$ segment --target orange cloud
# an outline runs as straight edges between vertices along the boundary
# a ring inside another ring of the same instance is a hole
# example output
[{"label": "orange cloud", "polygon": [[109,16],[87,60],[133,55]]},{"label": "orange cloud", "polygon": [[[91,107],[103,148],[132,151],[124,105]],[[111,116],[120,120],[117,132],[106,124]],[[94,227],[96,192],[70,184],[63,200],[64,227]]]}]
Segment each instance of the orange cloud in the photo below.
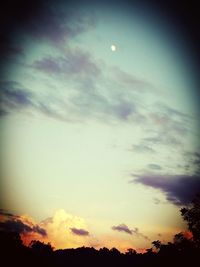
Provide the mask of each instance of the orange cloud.
[{"label": "orange cloud", "polygon": [[83,229],[89,233],[86,223],[84,219],[67,213],[62,209],[56,211],[53,217],[47,219],[41,222],[40,225],[42,227],[47,231],[48,238],[48,242],[50,242],[56,249],[78,247],[85,245],[87,245],[90,238],[92,238],[87,235],[74,235],[72,231],[71,232],[71,228],[79,229]]}]

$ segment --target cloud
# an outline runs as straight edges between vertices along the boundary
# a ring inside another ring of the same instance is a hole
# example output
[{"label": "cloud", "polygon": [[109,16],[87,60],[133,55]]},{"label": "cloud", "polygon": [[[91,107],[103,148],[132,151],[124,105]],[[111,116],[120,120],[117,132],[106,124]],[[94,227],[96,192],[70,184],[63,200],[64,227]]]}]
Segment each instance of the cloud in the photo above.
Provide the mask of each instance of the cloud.
[{"label": "cloud", "polygon": [[66,53],[65,51],[65,56],[60,56],[56,57],[48,56],[41,59],[35,61],[31,66],[33,68],[48,74],[52,74],[56,75],[61,74],[65,76],[66,77],[74,77],[78,76],[81,80],[81,76],[85,76],[89,77],[94,78],[100,75],[101,71],[100,67],[92,60],[91,55],[79,49],[72,50],[68,48]]},{"label": "cloud", "polygon": [[73,234],[75,234],[81,236],[88,236],[89,234],[89,232],[83,229],[71,228],[70,228]]},{"label": "cloud", "polygon": [[133,144],[131,149],[129,150],[131,151],[141,153],[152,153],[152,152],[154,153],[155,151],[152,147],[141,143],[142,144]]},{"label": "cloud", "polygon": [[62,113],[60,109],[54,107],[58,107],[62,108],[64,105],[62,99],[57,100],[56,96],[52,103],[50,100],[49,102],[47,96],[45,100],[41,98],[41,96],[34,93],[29,90],[19,83],[18,82],[10,81],[1,81],[0,84],[1,88],[0,97],[0,116],[4,116],[9,114],[13,112],[20,111],[27,109],[34,111],[40,112],[45,115],[59,120],[69,121],[66,115]]},{"label": "cloud", "polygon": [[158,114],[158,112],[154,113],[150,113],[149,116],[153,123],[155,125],[160,128],[166,130],[164,131],[170,130],[174,132],[179,135],[185,135],[188,131],[188,127],[187,129],[185,121],[182,120],[182,117],[177,119],[176,117],[173,117],[166,113],[162,113],[160,109]]},{"label": "cloud", "polygon": [[67,41],[81,33],[90,29],[94,27],[95,23],[95,17],[91,14],[87,13],[72,7],[68,5],[66,1],[60,1],[55,5],[54,1],[46,1],[36,5],[33,13],[26,17],[26,19],[20,25],[17,29],[19,34],[23,33],[24,35],[29,36],[38,40],[45,40],[51,43],[56,46]]},{"label": "cloud", "polygon": [[[126,99],[125,94],[121,95],[121,89],[117,90],[109,89],[107,83],[112,83],[108,77],[104,77],[103,71],[100,64],[94,60],[90,54],[80,50],[72,50],[68,48],[68,53],[64,56],[43,58],[34,62],[31,67],[41,72],[41,71],[49,75],[53,75],[57,78],[60,74],[63,78],[62,83],[63,86],[68,87],[69,81],[73,82],[73,89],[74,93],[70,98],[70,104],[74,114],[78,113],[80,117],[86,116],[89,117],[94,117],[100,120],[105,119],[105,114],[107,119],[116,119],[125,121],[129,119],[141,121],[142,117],[137,108],[136,102],[130,99]],[[66,94],[65,90],[63,89],[62,93]]]},{"label": "cloud", "polygon": [[11,112],[9,111],[15,109],[13,110],[24,108],[32,105],[32,97],[33,97],[32,93],[25,90],[19,83],[12,81],[1,81],[0,85],[1,87],[0,99],[1,109],[2,114]]},{"label": "cloud", "polygon": [[155,197],[153,198],[154,204],[156,204],[157,205],[161,203],[161,200]]},{"label": "cloud", "polygon": [[[5,231],[10,231],[19,233],[22,239],[24,244],[28,246],[32,240],[38,240],[45,243],[50,242],[56,249],[63,248],[74,248],[96,242],[96,239],[86,230],[87,226],[84,219],[70,214],[61,209],[56,211],[52,217],[49,217],[38,223],[35,222],[30,216],[26,215],[22,215],[18,216],[6,211],[2,209],[0,211],[0,230]],[[89,238],[83,240],[84,236]]]},{"label": "cloud", "polygon": [[124,232],[128,234],[132,235],[132,230],[129,229],[128,226],[125,225],[125,224],[121,224],[117,226],[112,226],[112,229],[120,232]]},{"label": "cloud", "polygon": [[19,216],[13,215],[10,213],[1,210],[2,220],[0,223],[0,228],[2,231],[15,232],[20,234],[25,235],[29,233],[33,233],[38,234],[44,237],[47,236],[45,229],[36,224],[34,224],[29,220]]},{"label": "cloud", "polygon": [[180,146],[182,143],[179,137],[172,134],[173,129],[172,128],[170,133],[170,131],[165,132],[164,129],[159,129],[155,135],[153,136],[146,137],[142,139],[142,143],[140,144],[143,144],[147,146],[158,145],[169,145]]},{"label": "cloud", "polygon": [[116,231],[128,233],[127,234],[133,235],[133,234],[137,236],[137,237],[141,237],[147,240],[151,240],[148,237],[140,232],[139,231],[139,230],[136,226],[134,229],[130,229],[126,224],[120,224],[116,226],[112,226],[112,228],[111,229]]},{"label": "cloud", "polygon": [[[66,96],[65,88],[61,90],[61,95],[56,95],[50,91],[48,93],[44,98],[36,92],[31,91],[19,83],[12,81],[5,81],[1,82],[1,107],[0,112],[1,116],[8,114],[12,112],[21,111],[25,109],[40,112],[45,115],[60,120],[70,122],[72,119],[69,114],[73,114],[75,120],[80,120],[90,118],[92,117],[105,122],[105,115],[107,116],[107,120],[116,119],[125,121],[131,116],[139,116],[134,103],[133,103],[119,99],[115,96],[110,100],[97,91],[93,81],[93,74],[90,81],[86,82],[89,77],[84,78],[82,83],[79,81],[74,90],[74,96],[70,97]],[[83,76],[87,76],[85,72],[90,69],[90,63],[88,62],[87,68],[83,67]],[[91,63],[91,67],[93,69],[93,73],[96,72]]]},{"label": "cloud", "polygon": [[152,84],[145,80],[137,77],[132,74],[126,72],[117,67],[112,67],[111,71],[113,75],[115,80],[124,88],[128,88],[131,90],[133,90],[139,92],[139,93],[154,92],[155,89]]},{"label": "cloud", "polygon": [[33,228],[33,232],[35,232],[43,236],[46,236],[46,230],[42,228],[37,225],[33,226],[32,230]]},{"label": "cloud", "polygon": [[200,153],[196,151],[185,151],[183,152],[184,160],[186,164],[178,164],[177,167],[181,169],[185,169],[187,172],[190,171],[194,172],[195,174],[199,176],[200,174]]},{"label": "cloud", "polygon": [[140,232],[139,233],[139,229],[137,227],[133,229],[132,232],[134,234],[138,236],[139,237],[141,237],[149,241],[150,241],[149,237]]},{"label": "cloud", "polygon": [[198,152],[194,152],[194,164],[200,165],[200,153]]},{"label": "cloud", "polygon": [[160,165],[156,164],[148,164],[148,168],[155,170],[161,170],[162,168]]},{"label": "cloud", "polygon": [[8,217],[17,218],[19,217],[3,209],[0,209],[0,215],[3,217]]},{"label": "cloud", "polygon": [[[46,219],[41,222],[40,225],[41,226],[46,230],[48,235],[48,239],[47,242],[50,242],[54,247],[58,249],[61,248],[73,248],[80,247],[84,245],[86,245],[85,246],[94,241],[93,238],[86,229],[87,229],[87,225],[84,219],[80,217],[76,216],[73,215],[66,212],[62,209],[58,210],[57,210],[53,216]],[[89,238],[83,240],[82,236],[88,236]]]},{"label": "cloud", "polygon": [[195,169],[197,174],[200,174],[200,153],[198,152],[191,152],[193,153],[189,152],[191,153],[186,153],[186,156],[189,162],[193,165]]},{"label": "cloud", "polygon": [[172,146],[178,148],[182,148],[186,138],[188,138],[192,127],[191,123],[192,119],[190,116],[183,113],[160,102],[156,102],[145,111],[146,119],[145,124],[146,132],[149,134],[145,137],[141,138],[140,145],[146,147],[146,146],[150,147],[165,146]]},{"label": "cloud", "polygon": [[144,175],[133,175],[131,176],[136,177],[131,181],[134,183],[139,183],[144,185],[145,186],[150,187],[161,190],[165,194],[168,201],[176,205],[186,205],[190,203],[194,197],[195,194],[200,191],[200,176],[194,175],[165,175],[161,174],[159,175],[148,174]]}]

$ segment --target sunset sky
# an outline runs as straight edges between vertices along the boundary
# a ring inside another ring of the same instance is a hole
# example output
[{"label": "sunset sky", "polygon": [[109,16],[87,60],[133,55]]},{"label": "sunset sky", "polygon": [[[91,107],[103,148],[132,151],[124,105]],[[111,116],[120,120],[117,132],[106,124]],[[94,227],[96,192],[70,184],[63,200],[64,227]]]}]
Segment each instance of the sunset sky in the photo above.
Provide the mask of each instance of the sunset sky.
[{"label": "sunset sky", "polygon": [[3,59],[4,67],[1,72],[1,85],[0,134],[1,150],[0,154],[1,168],[1,219],[12,221],[14,227],[20,222],[28,227],[19,231],[27,242],[34,237],[51,243],[56,248],[87,246],[101,247],[106,246],[110,248],[114,246],[123,251],[130,247],[138,249],[150,247],[153,240],[168,241],[185,227],[179,212],[181,205],[187,205],[200,186],[199,164],[200,160],[199,125],[199,114],[192,62],[184,37],[169,23],[165,19],[143,6],[123,4],[99,4],[95,1],[82,4],[70,4],[63,1],[48,1],[41,5],[36,15],[29,18],[10,35],[9,45]]}]

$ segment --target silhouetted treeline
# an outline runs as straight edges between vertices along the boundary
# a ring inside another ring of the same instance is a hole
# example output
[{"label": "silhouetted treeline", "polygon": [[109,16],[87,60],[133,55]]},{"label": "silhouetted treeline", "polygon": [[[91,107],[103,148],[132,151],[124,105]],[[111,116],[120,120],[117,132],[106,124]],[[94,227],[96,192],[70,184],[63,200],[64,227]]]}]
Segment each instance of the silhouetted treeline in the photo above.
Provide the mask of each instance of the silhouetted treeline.
[{"label": "silhouetted treeline", "polygon": [[1,257],[0,262],[5,264],[1,266],[18,266],[22,267],[27,266],[43,266],[54,267],[93,266],[120,266],[124,267],[129,266],[141,267],[150,266],[150,267],[175,266],[179,267],[186,266],[199,266],[200,258],[200,195],[197,195],[196,199],[187,207],[181,209],[182,218],[187,221],[189,229],[191,233],[191,238],[189,238],[183,233],[176,234],[173,241],[166,244],[163,244],[158,240],[152,242],[152,247],[148,249],[144,254],[137,253],[134,249],[128,249],[127,253],[122,253],[115,248],[109,249],[104,247],[98,250],[92,247],[83,247],[75,249],[66,249],[54,250],[50,243],[46,244],[36,240],[32,241],[29,247],[24,246],[18,233],[0,230],[0,247]]}]

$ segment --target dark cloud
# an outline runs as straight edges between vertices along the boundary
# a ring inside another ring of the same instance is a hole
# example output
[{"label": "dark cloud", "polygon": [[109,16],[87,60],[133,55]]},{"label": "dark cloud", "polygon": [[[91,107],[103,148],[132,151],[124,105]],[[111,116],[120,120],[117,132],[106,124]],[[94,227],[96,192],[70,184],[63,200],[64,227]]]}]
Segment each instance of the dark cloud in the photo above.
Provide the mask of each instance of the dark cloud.
[{"label": "dark cloud", "polygon": [[15,232],[20,234],[33,233],[37,233],[41,235],[41,236],[45,236],[47,235],[46,230],[39,226],[40,225],[34,224],[32,223],[27,220],[24,222],[22,218],[19,216],[13,214],[4,210],[5,209],[0,209],[0,215],[2,215],[3,219],[0,223],[0,227],[1,231]]},{"label": "dark cloud", "polygon": [[32,227],[33,232],[37,233],[43,236],[46,236],[47,235],[46,230],[37,225],[36,225]]},{"label": "dark cloud", "polygon": [[19,219],[11,219],[1,222],[0,223],[0,229],[4,231],[13,232],[15,232],[21,234],[31,233],[32,232],[37,233],[43,236],[46,236],[47,234],[45,230],[37,225],[32,226],[27,224],[23,222]]},{"label": "dark cloud", "polygon": [[[56,2],[47,0],[49,1],[40,1],[40,3],[34,6],[33,12],[23,20],[24,19],[18,19],[18,27],[16,27],[16,32],[34,38],[41,40],[45,40],[50,42],[57,46],[61,43],[77,35],[94,27],[95,23],[95,17],[91,14],[83,12],[74,7],[70,6],[66,1],[58,1]],[[22,17],[26,15],[23,13]]]},{"label": "dark cloud", "polygon": [[194,197],[195,194],[200,191],[200,176],[184,175],[156,175],[148,174],[146,175],[133,175],[131,176],[136,177],[131,181],[134,183],[139,183],[152,188],[158,189],[164,192],[168,201],[169,201],[176,205],[186,205],[190,203]]},{"label": "dark cloud", "polygon": [[123,224],[121,224],[117,226],[112,226],[112,229],[117,231],[124,232],[131,235],[133,234],[132,230],[129,229],[127,225]]},{"label": "dark cloud", "polygon": [[89,234],[89,232],[83,229],[71,228],[70,228],[73,234],[81,236],[88,236]]},{"label": "dark cloud", "polygon": [[32,228],[28,225],[24,224],[21,220],[8,220],[4,222],[0,222],[0,229],[6,231],[12,232],[16,232],[20,234],[23,233],[32,232]]},{"label": "dark cloud", "polygon": [[155,170],[161,170],[162,168],[160,165],[156,164],[148,164],[148,168]]}]

